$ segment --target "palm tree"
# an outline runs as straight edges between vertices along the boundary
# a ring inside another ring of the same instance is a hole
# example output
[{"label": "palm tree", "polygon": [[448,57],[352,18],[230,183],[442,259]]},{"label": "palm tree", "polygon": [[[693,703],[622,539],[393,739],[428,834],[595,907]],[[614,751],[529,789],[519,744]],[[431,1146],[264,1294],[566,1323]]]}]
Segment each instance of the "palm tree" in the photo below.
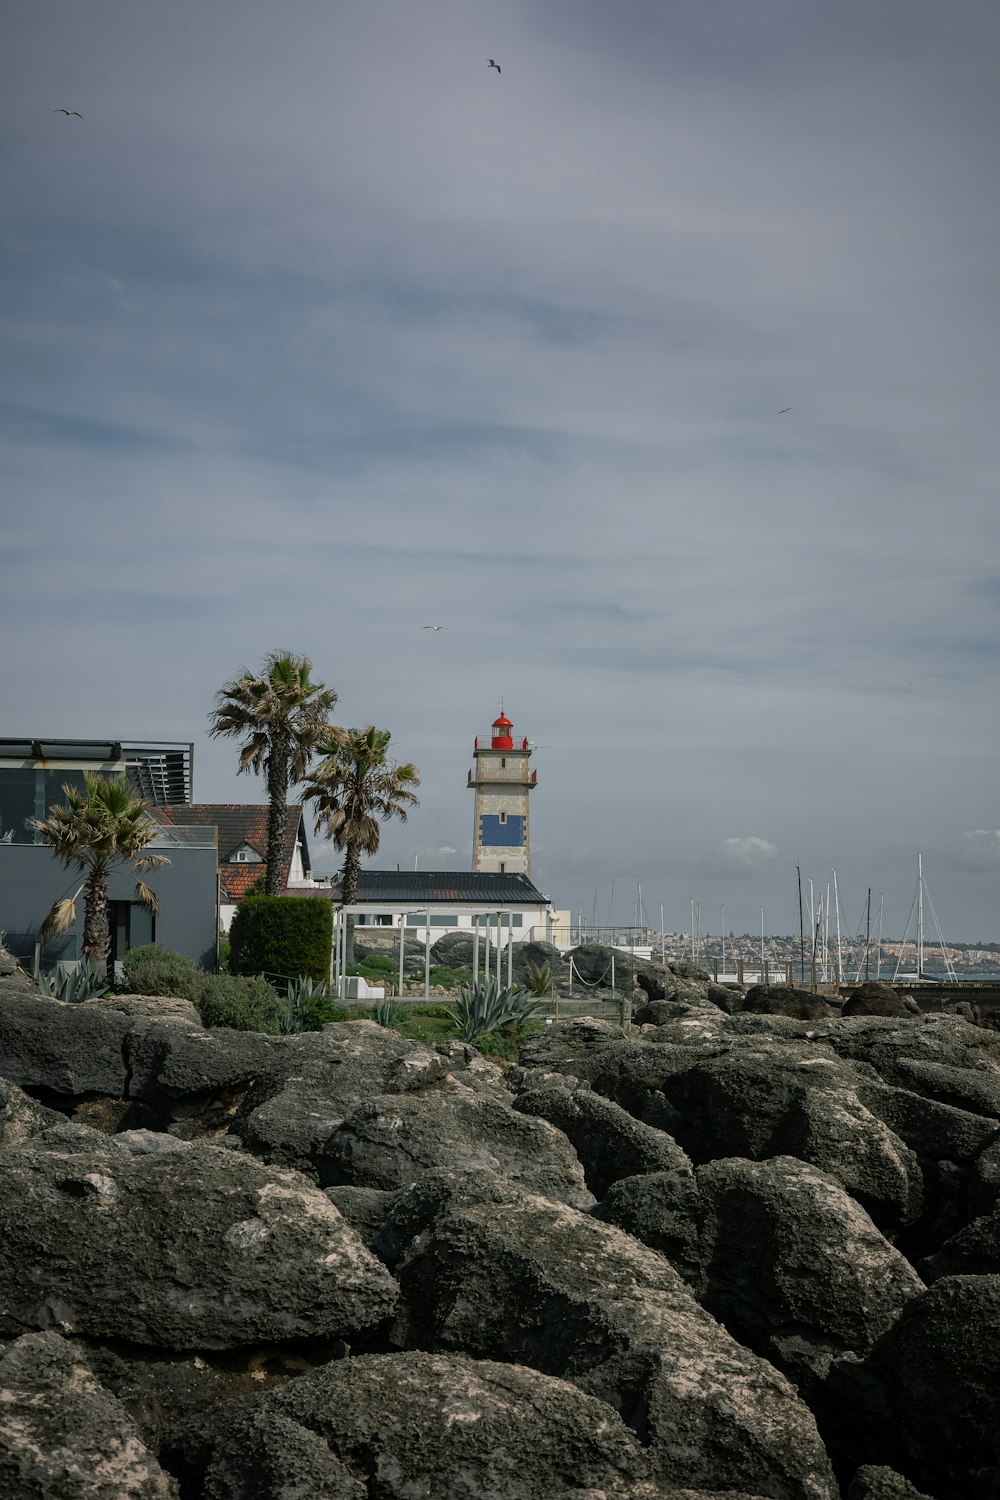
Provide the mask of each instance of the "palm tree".
[{"label": "palm tree", "polygon": [[337,700],[336,692],[311,679],[312,662],[306,657],[274,651],[266,657],[260,672],[255,675],[245,669],[240,677],[224,686],[217,695],[217,705],[210,715],[212,736],[246,736],[240,752],[239,773],[252,771],[266,776],[269,805],[265,875],[266,893],[280,895],[287,823],[287,796],[289,785],[303,780],[311,755],[321,737],[333,729],[327,719]]},{"label": "palm tree", "polygon": [[[149,816],[146,801],[134,791],[126,776],[108,777],[85,770],[83,789],[69,784],[62,786],[66,804],[50,808],[46,820],[30,819],[30,826],[42,835],[62,864],[87,872],[74,896],[57,900],[46,917],[39,934],[39,949],[47,937],[64,936],[76,922],[76,902],[81,892],[86,891],[82,954],[96,970],[107,966],[111,945],[108,912],[108,882],[110,869],[117,863],[136,873],[170,864],[167,855],[144,852],[160,831]],[[140,879],[133,900],[156,914],[159,908],[155,892]]]},{"label": "palm tree", "polygon": [[[381,823],[393,817],[406,822],[408,807],[419,802],[411,788],[421,781],[412,763],[401,765],[387,758],[391,732],[370,725],[363,729],[340,730],[315,747],[325,758],[308,778],[303,799],[316,801],[316,830],[324,832],[345,855],[342,880],[341,907],[356,903],[361,855],[374,855],[380,847]],[[345,956],[348,964],[353,963],[353,917],[348,915]]]}]

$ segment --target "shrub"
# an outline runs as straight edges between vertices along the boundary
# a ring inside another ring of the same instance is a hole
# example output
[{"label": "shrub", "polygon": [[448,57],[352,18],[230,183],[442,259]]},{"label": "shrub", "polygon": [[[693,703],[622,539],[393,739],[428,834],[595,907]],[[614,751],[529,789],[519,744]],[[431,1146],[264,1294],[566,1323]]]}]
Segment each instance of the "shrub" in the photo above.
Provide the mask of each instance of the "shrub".
[{"label": "shrub", "polygon": [[384,973],[393,973],[395,966],[393,958],[387,954],[377,953],[371,953],[358,960],[363,968]]},{"label": "shrub", "polygon": [[53,998],[66,1003],[80,1003],[86,1000],[107,995],[109,988],[106,977],[88,964],[83,964],[76,969],[62,972],[55,976],[39,976],[39,992],[49,998]]},{"label": "shrub", "polygon": [[206,1027],[228,1027],[233,1029],[278,1034],[282,1029],[282,1022],[287,1012],[287,1003],[262,976],[205,975],[194,999]]},{"label": "shrub", "polygon": [[154,943],[132,949],[121,961],[125,988],[129,993],[182,998],[195,1001],[201,984],[206,977],[205,972],[189,957]]},{"label": "shrub", "polygon": [[431,968],[429,977],[431,985],[451,990],[456,989],[469,977],[468,972],[462,972],[446,966],[439,965]]},{"label": "shrub", "polygon": [[528,1020],[539,1007],[526,989],[500,987],[495,979],[487,981],[474,981],[460,987],[457,1001],[451,1012],[461,1040],[471,1042],[496,1031],[511,1022],[521,1023]]},{"label": "shrub", "polygon": [[329,976],[332,941],[332,906],[329,900],[261,895],[240,904],[233,918],[230,930],[230,972],[235,975],[307,976],[322,983]]},{"label": "shrub", "polygon": [[521,1045],[530,1037],[542,1029],[540,1023],[532,1021],[522,1023],[512,1022],[503,1026],[500,1030],[481,1036],[476,1044],[483,1053],[500,1062],[517,1062]]},{"label": "shrub", "polygon": [[543,998],[548,993],[552,979],[552,971],[551,964],[547,962],[536,964],[529,962],[526,966],[526,973],[528,988],[535,997]]}]

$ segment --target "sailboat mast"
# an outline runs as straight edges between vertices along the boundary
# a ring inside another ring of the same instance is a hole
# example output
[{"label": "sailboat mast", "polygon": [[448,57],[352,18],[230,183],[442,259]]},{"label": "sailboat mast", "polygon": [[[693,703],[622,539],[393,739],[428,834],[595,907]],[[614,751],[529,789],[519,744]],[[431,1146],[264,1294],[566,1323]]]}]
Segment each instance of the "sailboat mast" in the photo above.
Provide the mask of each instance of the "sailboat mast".
[{"label": "sailboat mast", "polygon": [[871,889],[869,886],[867,896],[866,937],[864,967],[865,983],[869,981],[870,944],[871,930]]},{"label": "sailboat mast", "polygon": [[726,960],[726,936],[725,913],[724,903],[721,907],[722,954],[722,972],[724,975]]},{"label": "sailboat mast", "polygon": [[803,897],[801,871],[800,867],[797,863],[796,868],[797,877],[800,932],[800,982],[804,982],[804,935],[803,912]]},{"label": "sailboat mast", "polygon": [[841,940],[840,909],[839,895],[836,868],[832,870],[833,880],[834,899],[835,905],[837,957],[836,974],[835,978],[838,985],[842,982],[843,970]]},{"label": "sailboat mast", "polygon": [[924,933],[922,855],[918,854],[917,924],[917,980],[924,978]]}]

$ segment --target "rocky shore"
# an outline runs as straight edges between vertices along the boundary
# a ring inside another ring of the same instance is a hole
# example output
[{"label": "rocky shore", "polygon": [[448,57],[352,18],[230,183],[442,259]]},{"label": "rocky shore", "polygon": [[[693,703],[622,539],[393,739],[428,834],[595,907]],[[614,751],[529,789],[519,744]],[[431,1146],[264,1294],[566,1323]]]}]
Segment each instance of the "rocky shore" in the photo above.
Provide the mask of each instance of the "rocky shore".
[{"label": "rocky shore", "polygon": [[875,991],[841,1007],[800,991],[726,991],[695,974],[643,965],[633,1026],[583,1018],[544,1027],[516,1067],[502,1069],[465,1044],[420,1045],[363,1020],[283,1037],[205,1029],[187,1002],[134,996],[67,1005],[38,996],[11,961],[0,955],[0,1495],[16,1500],[644,1500],[988,1500],[1000,1493],[1000,1033],[957,1013],[923,1014]]}]

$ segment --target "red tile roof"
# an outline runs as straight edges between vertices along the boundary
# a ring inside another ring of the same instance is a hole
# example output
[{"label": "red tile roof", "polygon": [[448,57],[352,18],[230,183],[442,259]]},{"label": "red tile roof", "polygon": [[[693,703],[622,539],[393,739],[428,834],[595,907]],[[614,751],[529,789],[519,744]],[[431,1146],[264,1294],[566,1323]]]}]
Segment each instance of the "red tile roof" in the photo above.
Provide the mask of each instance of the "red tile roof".
[{"label": "red tile roof", "polygon": [[[245,804],[177,804],[150,808],[151,812],[162,824],[183,827],[214,825],[218,831],[218,849],[221,898],[224,902],[237,902],[263,871],[263,863],[233,862],[233,855],[247,844],[259,853],[263,862],[267,845],[268,806]],[[281,886],[287,886],[297,839],[301,842],[303,871],[307,879],[312,871],[301,806],[289,803]]]}]

